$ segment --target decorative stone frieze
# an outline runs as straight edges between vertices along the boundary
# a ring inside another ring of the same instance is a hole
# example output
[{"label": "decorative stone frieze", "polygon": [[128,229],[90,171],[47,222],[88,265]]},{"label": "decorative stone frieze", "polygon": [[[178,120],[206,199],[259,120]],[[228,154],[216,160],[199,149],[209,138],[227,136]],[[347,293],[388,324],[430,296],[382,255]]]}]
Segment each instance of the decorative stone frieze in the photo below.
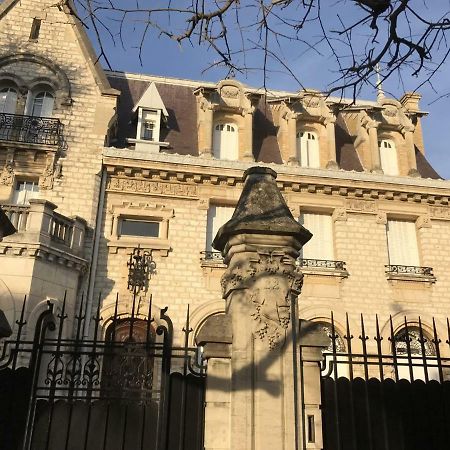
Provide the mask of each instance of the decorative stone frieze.
[{"label": "decorative stone frieze", "polygon": [[447,207],[439,206],[430,206],[429,209],[431,218],[436,220],[450,220],[450,209],[447,205]]}]

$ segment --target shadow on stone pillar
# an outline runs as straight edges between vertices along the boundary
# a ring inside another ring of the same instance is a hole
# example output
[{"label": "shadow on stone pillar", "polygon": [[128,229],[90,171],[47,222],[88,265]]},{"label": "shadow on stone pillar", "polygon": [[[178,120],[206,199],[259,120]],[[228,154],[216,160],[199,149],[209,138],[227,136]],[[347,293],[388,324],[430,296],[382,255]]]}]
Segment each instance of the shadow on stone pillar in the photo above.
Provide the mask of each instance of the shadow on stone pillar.
[{"label": "shadow on stone pillar", "polygon": [[[253,167],[244,172],[244,188],[232,218],[218,232],[213,243],[214,247],[222,252],[227,269],[221,281],[232,338],[228,369],[221,365],[222,372],[229,377],[228,397],[229,401],[228,416],[229,422],[228,445],[218,440],[205,448],[213,449],[254,450],[278,449],[299,450],[301,443],[302,423],[300,403],[297,344],[298,340],[298,330],[297,297],[300,292],[303,278],[296,264],[299,250],[313,236],[294,219],[276,184],[276,174],[271,168]],[[208,365],[208,379],[212,375]],[[208,425],[208,409],[205,419]]]}]

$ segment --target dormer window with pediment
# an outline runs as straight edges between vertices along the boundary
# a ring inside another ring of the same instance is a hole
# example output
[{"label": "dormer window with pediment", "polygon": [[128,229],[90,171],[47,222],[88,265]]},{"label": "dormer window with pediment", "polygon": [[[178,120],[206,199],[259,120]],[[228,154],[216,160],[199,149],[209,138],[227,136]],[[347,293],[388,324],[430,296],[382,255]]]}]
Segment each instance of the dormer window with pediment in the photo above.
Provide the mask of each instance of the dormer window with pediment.
[{"label": "dormer window with pediment", "polygon": [[212,157],[219,159],[253,161],[253,115],[261,95],[246,89],[239,81],[226,79],[221,81],[215,86],[205,86],[197,89],[194,93],[197,98],[197,120],[199,156]]},{"label": "dormer window with pediment", "polygon": [[278,142],[282,158],[285,163],[311,168],[337,168],[335,142],[335,115],[326,102],[324,97],[319,91],[305,90],[294,96],[271,100],[274,122],[278,129]]},{"label": "dormer window with pediment", "polygon": [[137,118],[136,134],[136,138],[130,138],[128,141],[135,144],[135,149],[139,151],[144,151],[154,153],[158,153],[162,147],[166,147],[170,144],[166,142],[160,142],[160,136],[161,128],[167,125],[168,113],[161,97],[155,84],[152,82],[142,96],[133,109],[133,111]]}]

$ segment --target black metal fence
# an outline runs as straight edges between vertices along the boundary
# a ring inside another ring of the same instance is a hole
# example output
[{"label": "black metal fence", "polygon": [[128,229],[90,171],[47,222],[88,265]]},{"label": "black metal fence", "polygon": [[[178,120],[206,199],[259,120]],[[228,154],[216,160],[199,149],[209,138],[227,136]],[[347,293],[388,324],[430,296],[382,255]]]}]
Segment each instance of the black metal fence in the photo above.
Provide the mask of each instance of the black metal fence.
[{"label": "black metal fence", "polygon": [[399,323],[390,317],[383,324],[376,315],[374,322],[367,324],[364,317],[360,316],[358,330],[352,330],[347,315],[343,329],[338,329],[332,313],[328,321],[322,321],[320,325],[331,341],[329,348],[325,350],[321,377],[324,450],[444,450],[450,448],[450,332],[449,320],[438,327],[434,319],[425,326],[420,317],[413,320],[405,318]]},{"label": "black metal fence", "polygon": [[62,141],[62,123],[57,119],[14,114],[0,113],[0,140],[37,144],[54,145],[59,145]]},{"label": "black metal fence", "polygon": [[33,339],[23,339],[25,302],[17,326],[15,339],[4,342],[0,363],[0,450],[7,450],[115,450],[174,449],[199,450],[203,448],[203,415],[205,370],[198,350],[188,346],[190,331],[188,310],[184,332],[184,345],[177,347],[173,345],[173,326],[165,308],[156,320],[152,316],[151,299],[145,317],[135,315],[135,297],[131,315],[124,317],[118,313],[119,301],[117,296],[114,315],[104,334],[101,325],[102,319],[99,306],[93,318],[93,331],[89,338],[83,338],[83,328],[86,317],[82,300],[72,324],[67,315],[65,300],[59,312],[54,311],[54,305],[48,302],[48,309],[39,317]]}]

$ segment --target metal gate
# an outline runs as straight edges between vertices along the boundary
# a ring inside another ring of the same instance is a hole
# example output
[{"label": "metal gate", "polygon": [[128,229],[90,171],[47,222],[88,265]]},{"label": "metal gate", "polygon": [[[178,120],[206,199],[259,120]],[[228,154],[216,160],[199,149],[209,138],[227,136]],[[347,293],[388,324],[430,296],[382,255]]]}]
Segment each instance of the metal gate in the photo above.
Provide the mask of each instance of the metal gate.
[{"label": "metal gate", "polygon": [[395,328],[391,317],[383,326],[385,333],[381,333],[378,316],[370,328],[373,338],[369,338],[368,328],[362,315],[359,329],[353,334],[347,317],[345,330],[338,330],[332,314],[328,325],[324,324],[323,329],[331,339],[330,347],[325,351],[321,379],[324,450],[445,450],[450,448],[450,359],[442,355],[449,355],[450,343],[450,327],[447,319],[446,337],[439,338],[435,320],[425,329],[420,318],[412,321],[406,319]]},{"label": "metal gate", "polygon": [[[89,338],[82,338],[85,317],[82,300],[78,312],[71,325],[66,312],[65,300],[59,313],[55,312],[53,304],[48,303],[48,309],[40,316],[35,329],[34,339],[23,340],[25,300],[14,340],[4,342],[0,362],[0,450],[176,450],[201,450],[203,446],[203,415],[205,383],[205,371],[201,364],[201,356],[197,350],[189,347],[189,309],[184,329],[184,345],[177,347],[173,345],[173,327],[165,308],[156,322],[152,319],[151,300],[145,318],[135,316],[133,307],[132,315],[125,318],[118,315],[118,296],[115,311],[105,337],[100,328],[101,319],[99,307],[93,319],[93,332]],[[67,337],[70,326],[74,330],[74,336]]]}]

